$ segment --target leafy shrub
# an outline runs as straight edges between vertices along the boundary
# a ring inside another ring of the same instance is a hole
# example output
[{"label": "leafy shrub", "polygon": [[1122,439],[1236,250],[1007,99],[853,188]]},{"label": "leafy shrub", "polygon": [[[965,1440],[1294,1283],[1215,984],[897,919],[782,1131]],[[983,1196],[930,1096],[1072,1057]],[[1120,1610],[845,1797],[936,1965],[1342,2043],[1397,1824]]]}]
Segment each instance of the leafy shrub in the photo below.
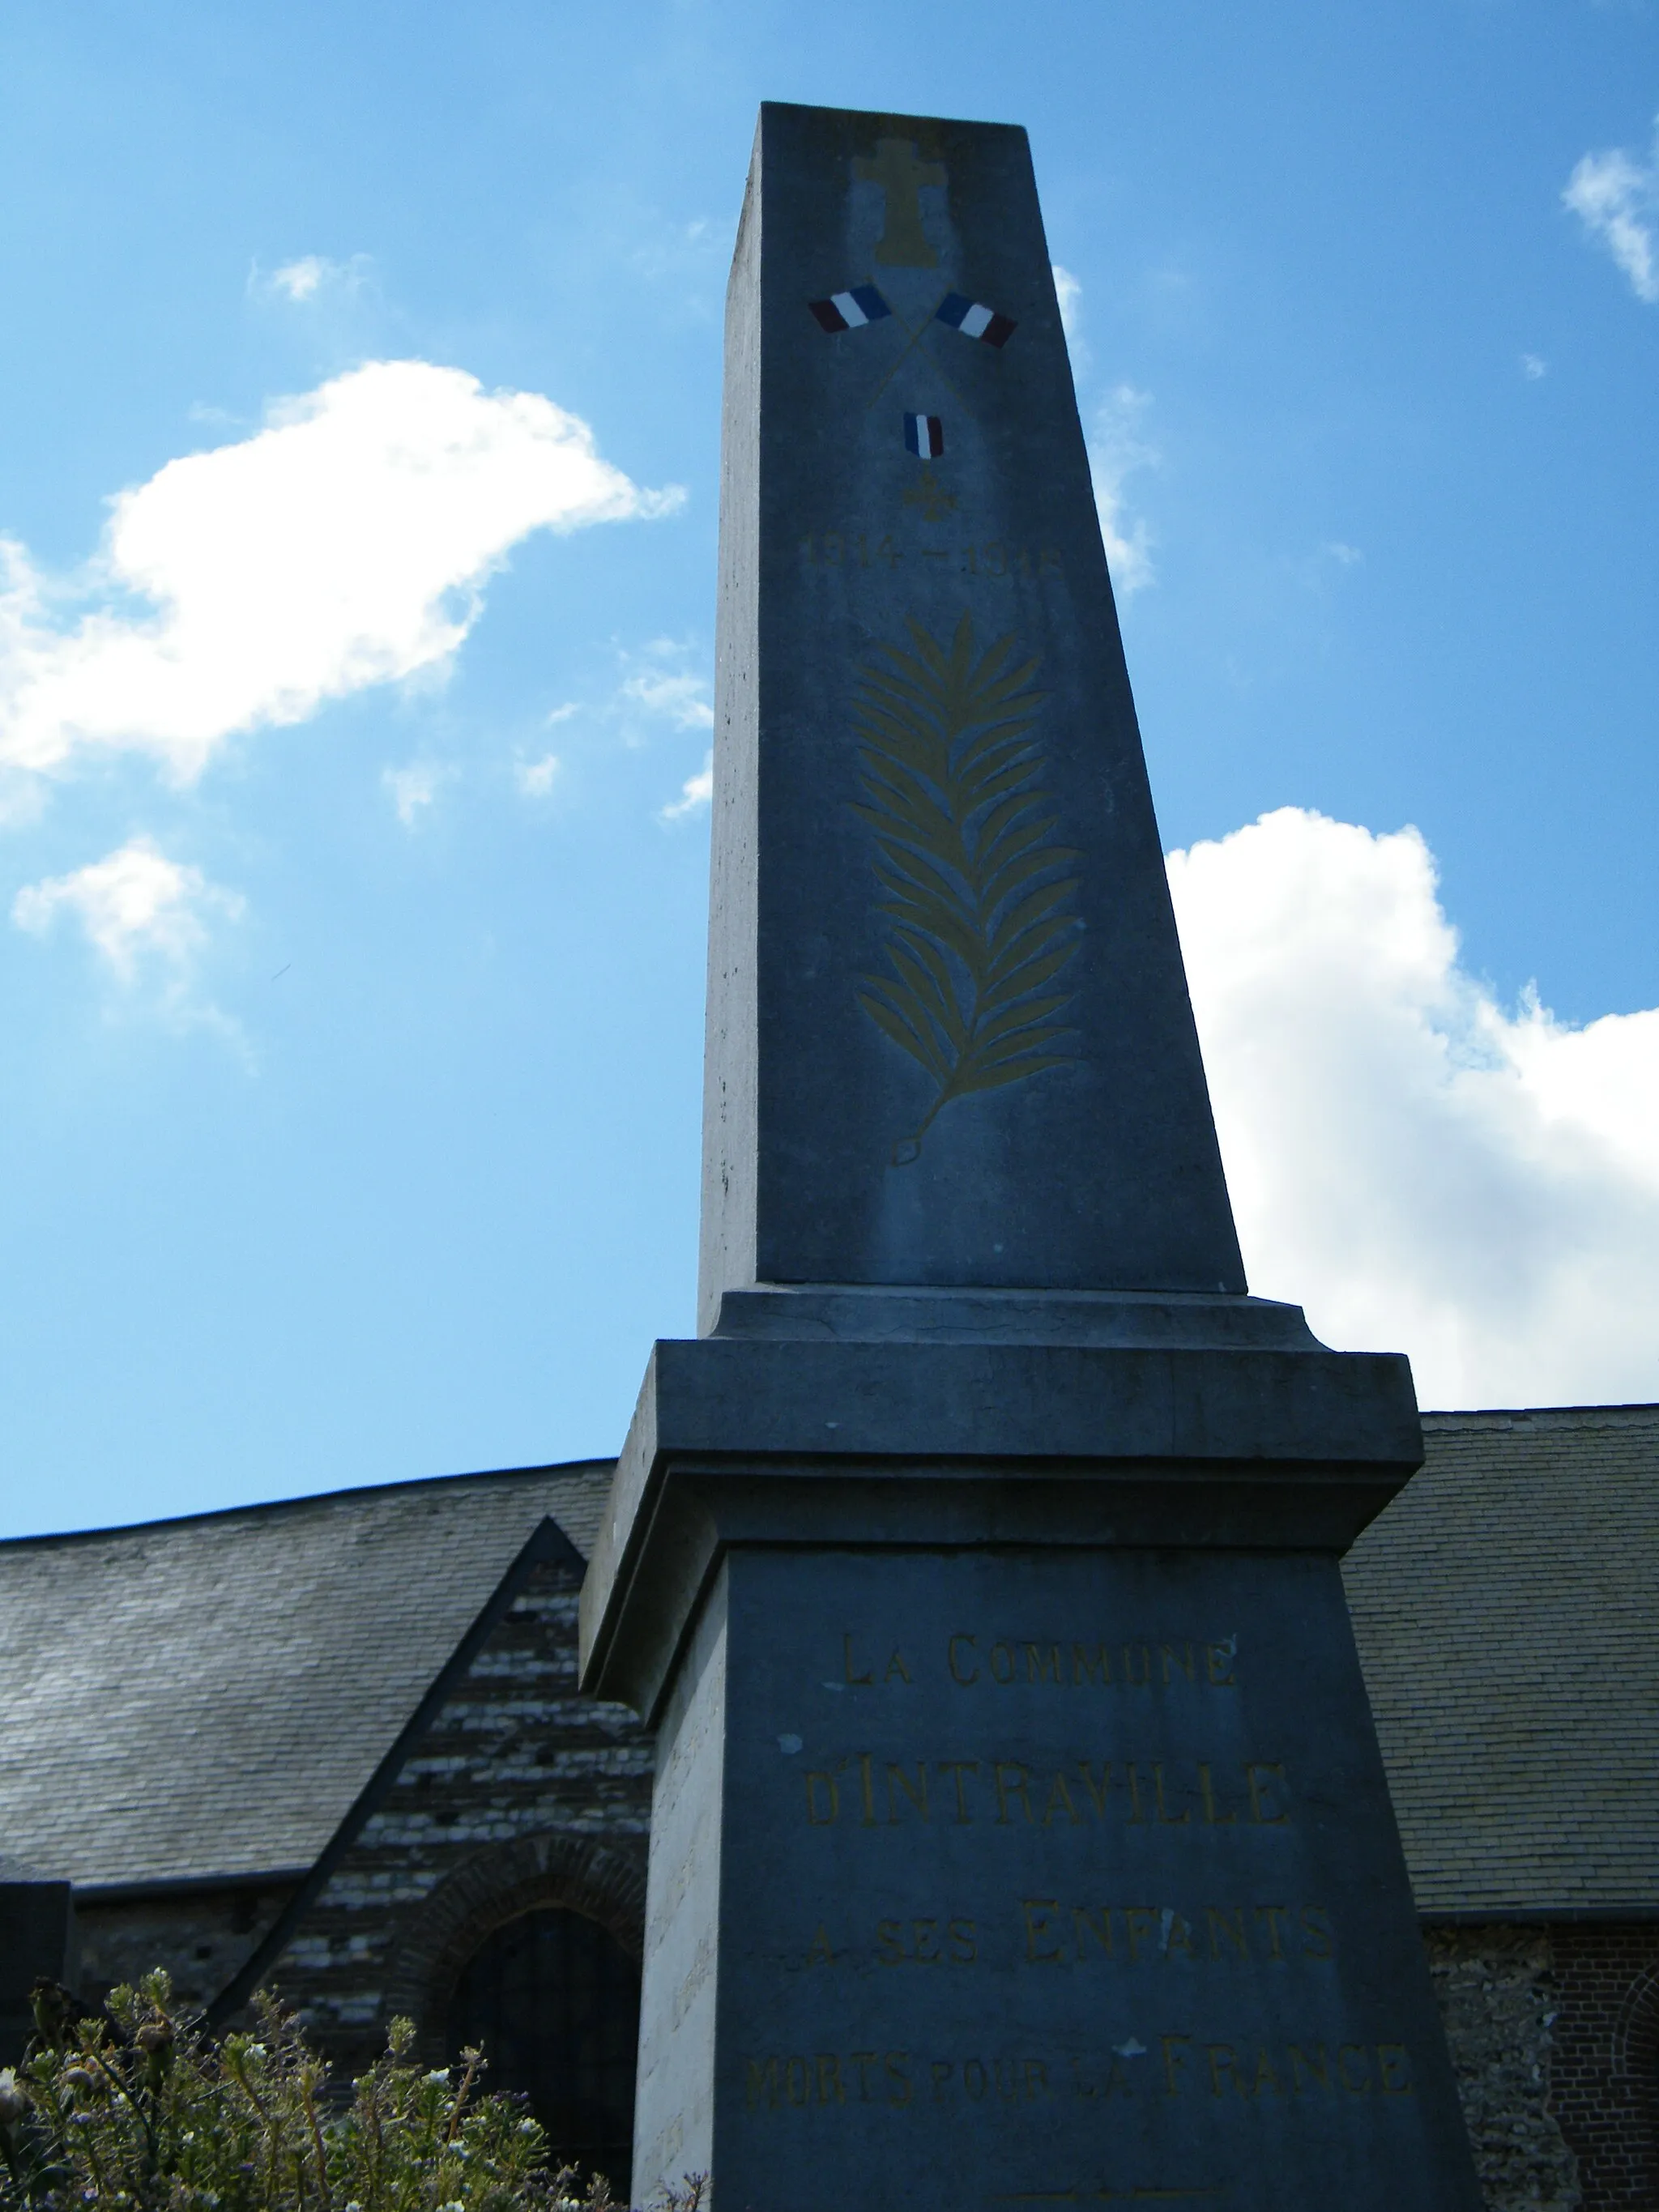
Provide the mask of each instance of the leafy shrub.
[{"label": "leafy shrub", "polygon": [[[34,2006],[40,2033],[21,2066],[0,2071],[0,2212],[618,2212],[601,2177],[581,2189],[574,2168],[551,2166],[545,2133],[515,2098],[480,2094],[483,2060],[470,2050],[456,2069],[428,2070],[412,2060],[413,2023],[393,2021],[387,2051],[356,2083],[344,2110],[329,2098],[327,2063],[306,2044],[296,2019],[266,1995],[256,1999],[256,2029],[215,2039],[174,2010],[168,1976],[159,1971],[111,1993],[103,2019],[88,2020],[56,1984],[37,1984]],[[702,2191],[671,2200],[674,2212],[695,2212]]]}]

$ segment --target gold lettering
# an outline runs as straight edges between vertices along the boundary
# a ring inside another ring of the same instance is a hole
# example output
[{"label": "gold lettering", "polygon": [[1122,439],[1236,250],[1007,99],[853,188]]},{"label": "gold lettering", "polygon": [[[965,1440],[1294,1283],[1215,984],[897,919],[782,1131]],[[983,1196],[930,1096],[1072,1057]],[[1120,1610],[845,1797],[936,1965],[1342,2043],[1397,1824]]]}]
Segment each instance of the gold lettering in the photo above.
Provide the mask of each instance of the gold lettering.
[{"label": "gold lettering", "polygon": [[1159,1916],[1150,1908],[1127,1908],[1124,1914],[1128,1937],[1130,1963],[1133,1963],[1137,1957],[1140,1941],[1152,1939],[1158,1931]]},{"label": "gold lettering", "polygon": [[1165,1914],[1166,1925],[1164,1945],[1166,1955],[1173,1956],[1177,1954],[1188,1957],[1194,1955],[1190,1923],[1179,1914],[1170,1911]]},{"label": "gold lettering", "polygon": [[904,1962],[906,1955],[898,1922],[892,1920],[881,1920],[877,1924],[877,1938],[879,1962],[884,1965],[895,1966]]},{"label": "gold lettering", "polygon": [[1026,1642],[1024,1646],[1026,1659],[1027,1681],[1032,1683],[1050,1679],[1057,1685],[1062,1680],[1060,1646],[1057,1644],[1047,1648],[1046,1656],[1042,1647],[1033,1642]]},{"label": "gold lettering", "polygon": [[1376,2046],[1378,2063],[1378,2087],[1384,2094],[1413,2094],[1413,2085],[1411,2080],[1408,2052],[1404,2045],[1397,2044],[1380,2044]]},{"label": "gold lettering", "polygon": [[967,1772],[978,1772],[978,1762],[963,1761],[935,1762],[939,1771],[953,1775],[955,1784],[957,1825],[968,1825],[970,1821],[963,1777]]},{"label": "gold lettering", "polygon": [[852,2056],[852,2063],[858,2067],[860,2075],[860,2096],[861,2101],[869,2101],[868,2079],[869,2070],[878,2063],[874,2051],[855,2051]]},{"label": "gold lettering", "polygon": [[1057,1809],[1062,1808],[1068,1823],[1080,1826],[1083,1818],[1076,1810],[1063,1773],[1056,1771],[1044,1811],[1043,1825],[1052,1824]]},{"label": "gold lettering", "polygon": [[1329,2086],[1327,2055],[1323,2045],[1312,2046],[1313,2055],[1311,2058],[1301,2045],[1291,2044],[1288,2048],[1292,2094],[1301,2094],[1301,2076],[1304,2071],[1323,2090],[1328,2093]]},{"label": "gold lettering", "polygon": [[[994,1769],[998,1802],[998,1824],[1008,1825],[1007,1799],[1010,1794],[1017,1795],[1028,1825],[1033,1820],[1027,1792],[1027,1769],[1019,1762],[999,1762]],[[1011,1790],[1002,1779],[1006,1773],[1017,1778]]]},{"label": "gold lettering", "polygon": [[889,2102],[896,2105],[908,2105],[914,2094],[908,2073],[908,2052],[899,2051],[884,2054],[884,2068],[889,2084]]},{"label": "gold lettering", "polygon": [[1218,1937],[1224,1937],[1241,1959],[1248,1959],[1249,1955],[1244,1925],[1243,1908],[1232,1908],[1230,1922],[1228,1911],[1212,1906],[1206,1908],[1211,1958],[1218,1960],[1221,1954]]},{"label": "gold lettering", "polygon": [[979,1672],[976,1665],[970,1673],[963,1673],[958,1666],[957,1646],[965,1646],[964,1656],[975,1647],[975,1638],[959,1633],[951,1636],[947,1647],[947,1664],[953,1680],[960,1685],[968,1686],[978,1680]]},{"label": "gold lettering", "polygon": [[819,1923],[810,1948],[806,1963],[811,1966],[821,1963],[828,1965],[834,1963],[834,1953],[830,1942],[825,1924]]},{"label": "gold lettering", "polygon": [[[1337,2055],[1337,2072],[1342,2087],[1351,2094],[1368,2094],[1371,2087],[1369,2055],[1365,2045],[1348,2044],[1340,2046]],[[1350,2053],[1357,2057],[1362,2070],[1360,2078],[1357,2082],[1350,2077],[1347,2063]]]},{"label": "gold lettering", "polygon": [[845,2103],[845,2094],[840,2075],[839,2058],[835,2055],[819,2054],[817,2058],[817,2094],[820,2105],[830,2102],[830,2092],[833,2088],[835,2102]]},{"label": "gold lettering", "polygon": [[1109,1765],[1103,1763],[1100,1771],[1100,1781],[1097,1786],[1091,1764],[1085,1761],[1079,1761],[1079,1769],[1095,1808],[1097,1816],[1103,1819],[1109,1778]]},{"label": "gold lettering", "polygon": [[953,1918],[947,1923],[947,1939],[951,1947],[952,1959],[957,1963],[974,1963],[976,1960],[976,1923],[970,1918]]},{"label": "gold lettering", "polygon": [[912,1679],[905,1665],[900,1650],[896,1648],[891,1656],[884,1676],[884,1681],[890,1681],[896,1675],[908,1684]]},{"label": "gold lettering", "polygon": [[1105,1954],[1109,1957],[1114,1954],[1110,1909],[1103,1907],[1092,1911],[1073,1907],[1073,1913],[1078,1959],[1080,1962],[1085,1953],[1085,1935],[1091,1931]]},{"label": "gold lettering", "polygon": [[872,1672],[854,1673],[854,1668],[853,1640],[850,1632],[845,1632],[843,1638],[844,1680],[848,1686],[859,1686],[870,1685],[873,1679]]},{"label": "gold lettering", "polygon": [[1165,2094],[1170,2096],[1178,2095],[1181,2084],[1177,2069],[1185,2063],[1185,2047],[1192,2039],[1185,2035],[1165,2035],[1160,2036],[1166,2088]]},{"label": "gold lettering", "polygon": [[1112,1679],[1108,1648],[1103,1644],[1096,1645],[1094,1659],[1091,1660],[1086,1645],[1074,1642],[1071,1646],[1073,1685],[1094,1681],[1097,1674],[1102,1685],[1109,1685]]},{"label": "gold lettering", "polygon": [[1051,1934],[1050,1917],[1060,1910],[1056,1899],[1029,1899],[1020,1900],[1025,1930],[1027,1963],[1063,1963],[1063,1948],[1056,1942],[1050,1948],[1037,1948],[1038,1942]]},{"label": "gold lettering", "polygon": [[934,2059],[930,2065],[935,2101],[945,2101],[945,2087],[954,2070],[952,2062]]},{"label": "gold lettering", "polygon": [[1024,2089],[1024,2099],[1028,2102],[1035,2101],[1040,2094],[1045,2097],[1048,2094],[1048,2081],[1045,2063],[1039,2059],[1028,2057],[1023,2062]]},{"label": "gold lettering", "polygon": [[1063,572],[1063,563],[1058,549],[1047,547],[1041,550],[1039,566],[1039,574],[1058,574]]},{"label": "gold lettering", "polygon": [[963,2069],[963,2083],[964,2090],[969,2098],[976,2101],[982,2100],[987,2093],[988,2080],[982,2062],[976,2059],[970,2059],[964,2062]]},{"label": "gold lettering", "polygon": [[1161,1762],[1154,1762],[1152,1768],[1155,1788],[1158,1821],[1168,1825],[1183,1825],[1190,1820],[1190,1808],[1185,1808],[1177,1815],[1170,1814],[1165,1807],[1164,1794],[1164,1765]]},{"label": "gold lettering", "polygon": [[929,1820],[928,1801],[925,1763],[918,1759],[915,1784],[912,1784],[903,1766],[893,1762],[887,1763],[886,1770],[889,1825],[897,1824],[899,1820],[894,1787],[895,1784],[919,1813],[924,1823]]},{"label": "gold lettering", "polygon": [[1197,1767],[1205,1822],[1212,1825],[1231,1825],[1236,1820],[1236,1815],[1231,1810],[1221,1814],[1218,1813],[1212,1789],[1211,1765],[1206,1762],[1200,1762]]},{"label": "gold lettering", "polygon": [[781,2100],[781,2093],[777,2059],[774,2057],[763,2061],[751,2059],[747,2062],[746,2078],[746,2100],[748,2110],[753,2111],[759,2107],[763,2094],[769,2107],[775,2108]]},{"label": "gold lettering", "polygon": [[1268,2089],[1275,2095],[1281,2094],[1279,2076],[1273,2067],[1266,2047],[1259,2049],[1257,2065],[1249,2094],[1258,2096]]},{"label": "gold lettering", "polygon": [[1145,1817],[1141,1810],[1138,1773],[1135,1764],[1130,1762],[1126,1770],[1127,1783],[1130,1796],[1131,1806],[1128,1820],[1130,1825],[1145,1824]]},{"label": "gold lettering", "polygon": [[1287,1907],[1267,1905],[1255,1907],[1256,1917],[1266,1920],[1270,1947],[1270,1960],[1282,1961],[1283,1956],[1279,1931],[1279,1922],[1287,1915]]},{"label": "gold lettering", "polygon": [[[1014,1661],[1011,1646],[1006,1643],[997,1643],[992,1648],[988,1658],[992,1675],[998,1683],[1005,1685],[1011,1683],[1014,1677]],[[999,1666],[999,1653],[1006,1671],[1001,1671]]]},{"label": "gold lettering", "polygon": [[1166,1644],[1160,1645],[1160,1654],[1163,1683],[1167,1686],[1171,1683],[1171,1664],[1182,1672],[1188,1680],[1195,1680],[1195,1659],[1193,1644],[1189,1642],[1183,1645],[1176,1646]]},{"label": "gold lettering", "polygon": [[[911,1921],[912,1932],[915,1948],[913,1954],[917,1963],[940,1963],[942,1959],[937,1943],[938,1920],[934,1919],[919,1919]],[[923,1947],[931,1942],[933,1947],[930,1951]]]},{"label": "gold lettering", "polygon": [[1252,1820],[1261,1825],[1284,1824],[1289,1817],[1283,1809],[1263,1809],[1273,1807],[1271,1783],[1264,1784],[1258,1778],[1263,1775],[1277,1776],[1280,1788],[1285,1784],[1284,1765],[1277,1762],[1249,1762],[1245,1770],[1250,1798]]},{"label": "gold lettering", "polygon": [[1328,1915],[1324,1909],[1314,1906],[1305,1906],[1301,1910],[1300,1917],[1304,1937],[1303,1949],[1306,1955],[1318,1959],[1329,1959],[1333,1954],[1333,1939]]},{"label": "gold lettering", "polygon": [[1239,2088],[1235,2071],[1236,2053],[1233,2046],[1224,2044],[1209,2044],[1205,2046],[1208,2060],[1211,2095],[1218,2097],[1225,2094],[1227,2087]]},{"label": "gold lettering", "polygon": [[[1149,1648],[1144,1644],[1137,1647],[1126,1644],[1123,1648],[1124,1666],[1123,1679],[1127,1686],[1146,1686],[1151,1681],[1151,1656]],[[1133,1653],[1138,1648],[1140,1653],[1142,1670],[1138,1680],[1133,1672]]]},{"label": "gold lettering", "polygon": [[937,266],[939,255],[923,231],[920,191],[925,187],[945,187],[948,176],[944,164],[921,158],[915,141],[888,136],[877,140],[873,155],[855,157],[852,165],[854,179],[878,185],[883,191],[885,213],[884,232],[874,250],[877,263],[914,268]]},{"label": "gold lettering", "polygon": [[812,2087],[811,2069],[805,2057],[792,2057],[786,2062],[786,2079],[788,2099],[791,2104],[803,2106],[811,2102]]},{"label": "gold lettering", "polygon": [[872,1756],[867,1753],[857,1754],[861,1775],[862,1811],[862,1825],[876,1825],[872,1776]]},{"label": "gold lettering", "polygon": [[[811,1825],[832,1825],[838,1820],[839,1796],[837,1782],[834,1775],[827,1771],[809,1771],[803,1776],[807,1798],[807,1817]],[[824,1809],[819,1810],[819,1785],[823,1792]]]},{"label": "gold lettering", "polygon": [[1237,1686],[1233,1668],[1237,1655],[1237,1638],[1231,1638],[1223,1643],[1212,1644],[1206,1646],[1206,1679],[1212,1686]]}]

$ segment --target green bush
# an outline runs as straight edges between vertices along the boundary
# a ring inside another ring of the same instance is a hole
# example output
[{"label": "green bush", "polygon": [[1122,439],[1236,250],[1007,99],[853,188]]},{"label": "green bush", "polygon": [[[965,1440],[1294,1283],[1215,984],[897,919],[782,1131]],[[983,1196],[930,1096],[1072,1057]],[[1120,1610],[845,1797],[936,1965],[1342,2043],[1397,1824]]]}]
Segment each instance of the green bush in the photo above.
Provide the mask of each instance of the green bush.
[{"label": "green bush", "polygon": [[[52,1984],[36,1986],[38,2035],[21,2065],[0,2071],[0,2212],[615,2212],[607,2184],[597,2176],[583,2190],[574,2168],[551,2166],[545,2134],[517,2099],[481,2094],[482,2058],[470,2050],[455,2069],[427,2069],[412,2060],[413,2024],[394,2021],[386,2052],[356,2083],[343,2110],[329,2095],[327,2063],[306,2045],[296,2019],[267,1996],[256,1999],[256,2030],[214,2039],[175,2012],[168,1976],[160,1971],[112,1992],[101,2020],[76,2019],[74,2002]],[[672,2212],[695,2212],[702,2191],[695,2185]]]}]

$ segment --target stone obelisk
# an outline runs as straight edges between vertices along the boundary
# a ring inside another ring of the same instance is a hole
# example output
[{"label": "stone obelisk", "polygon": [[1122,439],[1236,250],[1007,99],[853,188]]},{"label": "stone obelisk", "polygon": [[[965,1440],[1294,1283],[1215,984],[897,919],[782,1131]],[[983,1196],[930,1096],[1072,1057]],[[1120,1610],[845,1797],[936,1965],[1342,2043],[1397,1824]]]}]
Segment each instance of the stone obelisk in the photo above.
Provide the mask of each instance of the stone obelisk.
[{"label": "stone obelisk", "polygon": [[1340,1555],[1420,1462],[1420,1430],[1404,1358],[1328,1352],[1294,1309],[1247,1296],[1185,984],[1025,137],[1007,127],[770,105],[763,109],[728,297],[700,1339],[656,1346],[583,1595],[585,1683],[641,1709],[658,1729],[635,2173],[641,2192],[707,2171],[719,2212],[1168,2202],[1241,2212],[1473,2212],[1476,2188],[1340,1587]]}]

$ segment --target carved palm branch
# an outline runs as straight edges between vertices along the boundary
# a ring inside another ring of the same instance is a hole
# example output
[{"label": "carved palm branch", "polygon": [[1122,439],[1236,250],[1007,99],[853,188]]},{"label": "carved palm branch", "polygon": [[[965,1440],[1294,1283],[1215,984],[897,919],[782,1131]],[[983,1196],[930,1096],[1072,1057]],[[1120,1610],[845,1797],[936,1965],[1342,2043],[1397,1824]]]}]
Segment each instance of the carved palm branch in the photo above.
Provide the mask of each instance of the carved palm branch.
[{"label": "carved palm branch", "polygon": [[1043,760],[1033,728],[1048,695],[1034,688],[1035,659],[1013,666],[1012,634],[976,656],[971,617],[963,614],[947,651],[915,621],[908,623],[912,649],[883,645],[884,662],[864,671],[854,702],[864,802],[854,807],[876,834],[875,872],[886,894],[878,907],[893,923],[885,949],[890,972],[860,977],[860,1003],[872,1021],[935,1079],[936,1095],[915,1132],[894,1147],[894,1164],[914,1161],[933,1119],[954,1098],[1016,1082],[1076,1059],[1061,1015],[1073,994],[1060,980],[1077,951],[1079,923],[1070,908],[1078,853],[1052,841],[1058,817],[1036,781]]}]

